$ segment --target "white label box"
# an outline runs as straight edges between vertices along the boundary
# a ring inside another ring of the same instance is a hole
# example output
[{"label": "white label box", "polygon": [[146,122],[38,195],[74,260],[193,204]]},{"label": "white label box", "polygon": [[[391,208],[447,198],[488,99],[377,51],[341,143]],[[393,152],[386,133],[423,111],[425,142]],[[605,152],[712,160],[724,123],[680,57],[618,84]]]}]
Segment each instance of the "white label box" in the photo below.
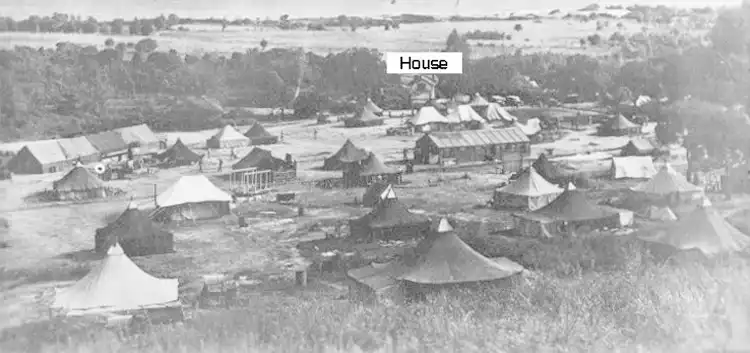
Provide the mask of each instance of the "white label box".
[{"label": "white label box", "polygon": [[463,54],[459,52],[388,52],[385,54],[386,60],[386,70],[388,74],[462,74]]}]

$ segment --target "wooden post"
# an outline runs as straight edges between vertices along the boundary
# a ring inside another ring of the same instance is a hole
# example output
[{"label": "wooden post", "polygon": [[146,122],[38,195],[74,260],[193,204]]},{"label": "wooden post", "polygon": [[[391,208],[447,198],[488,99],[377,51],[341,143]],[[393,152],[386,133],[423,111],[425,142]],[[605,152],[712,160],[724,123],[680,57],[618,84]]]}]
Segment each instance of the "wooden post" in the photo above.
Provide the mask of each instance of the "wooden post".
[{"label": "wooden post", "polygon": [[157,184],[153,184],[153,193],[154,203],[156,207],[158,207],[157,200]]},{"label": "wooden post", "polygon": [[300,287],[306,287],[307,285],[307,269],[300,269],[295,272],[296,285]]}]

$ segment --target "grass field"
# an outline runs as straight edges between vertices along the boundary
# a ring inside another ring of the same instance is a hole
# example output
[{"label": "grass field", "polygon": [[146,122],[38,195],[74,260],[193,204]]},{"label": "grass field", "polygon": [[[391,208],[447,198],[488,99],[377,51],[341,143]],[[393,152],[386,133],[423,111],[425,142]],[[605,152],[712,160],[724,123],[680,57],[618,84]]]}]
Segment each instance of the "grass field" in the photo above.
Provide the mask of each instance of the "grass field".
[{"label": "grass field", "polygon": [[[182,299],[189,304],[196,294],[196,281],[201,275],[217,273],[242,273],[262,283],[243,292],[244,307],[232,309],[203,309],[192,312],[194,319],[175,326],[157,326],[138,334],[107,330],[87,321],[49,319],[43,294],[83,276],[98,257],[91,255],[94,231],[124,210],[128,200],[40,208],[22,204],[23,196],[49,187],[61,174],[16,178],[12,181],[0,181],[1,215],[11,221],[11,230],[2,237],[11,246],[0,249],[0,318],[0,352],[308,352],[313,351],[336,352],[455,352],[608,351],[691,352],[722,348],[729,344],[745,347],[750,331],[743,318],[749,313],[750,268],[744,259],[731,258],[712,263],[682,261],[672,264],[657,264],[632,236],[603,235],[598,237],[542,241],[522,239],[496,234],[475,234],[475,223],[508,217],[506,213],[477,208],[490,198],[493,187],[505,178],[490,168],[468,170],[469,179],[462,178],[464,172],[440,173],[441,184],[429,187],[427,180],[436,178],[436,174],[420,173],[405,176],[407,184],[395,190],[405,205],[432,216],[451,215],[463,221],[462,237],[489,256],[507,256],[531,271],[505,288],[487,288],[473,292],[447,293],[420,304],[401,306],[385,303],[367,307],[338,299],[347,291],[340,275],[311,276],[309,288],[293,288],[293,275],[285,266],[301,260],[296,243],[320,236],[334,224],[362,214],[367,210],[350,203],[363,189],[324,190],[301,184],[282,188],[298,192],[298,204],[306,206],[307,214],[298,218],[296,205],[278,205],[265,195],[236,209],[252,226],[241,230],[234,216],[200,223],[170,226],[175,235],[175,253],[133,259],[138,265],[156,276],[180,278]],[[328,174],[313,170],[348,138],[388,160],[401,159],[401,149],[411,147],[418,136],[384,137],[386,126],[397,125],[401,119],[388,119],[385,127],[346,129],[339,123],[318,126],[309,120],[267,127],[274,135],[284,133],[284,142],[267,147],[280,157],[289,152],[299,161],[301,179],[308,180]],[[192,166],[110,183],[141,199],[169,186],[181,175],[198,173]],[[553,146],[562,154],[621,147],[628,138],[602,138],[591,136],[592,131],[571,132]],[[186,144],[200,144],[215,131],[165,134],[170,143],[180,137]],[[715,207],[729,211],[750,205],[748,198],[738,196],[732,201],[716,200]],[[533,156],[551,146],[533,145]],[[227,151],[212,154],[212,158],[225,158],[229,167]],[[214,178],[216,185],[226,188],[227,182]],[[317,223],[323,231],[310,231]]]},{"label": "grass field", "polygon": [[[161,50],[174,49],[181,53],[207,53],[216,52],[228,55],[235,51],[242,52],[252,48],[259,48],[261,40],[266,39],[269,43],[268,48],[282,48],[299,47],[323,55],[356,47],[374,48],[382,52],[395,51],[417,52],[443,50],[448,33],[455,29],[462,33],[476,30],[505,32],[513,35],[512,40],[500,41],[471,41],[475,44],[480,42],[486,45],[473,47],[472,55],[478,58],[513,52],[520,47],[529,52],[546,51],[573,53],[606,54],[611,49],[606,45],[582,48],[579,43],[580,39],[596,33],[606,40],[616,31],[626,34],[640,32],[644,26],[628,20],[612,20],[610,27],[597,31],[595,22],[585,23],[555,19],[549,19],[539,23],[528,21],[522,22],[524,29],[520,32],[515,32],[512,27],[519,22],[509,21],[443,22],[405,25],[399,30],[386,31],[381,28],[359,29],[355,32],[333,28],[326,31],[307,31],[303,30],[285,31],[271,28],[229,27],[224,33],[219,26],[198,25],[188,26],[190,31],[168,31],[155,34],[151,37],[156,39]],[[136,42],[145,37],[131,36],[110,36],[95,34],[80,34],[1,32],[0,37],[0,47],[11,47],[19,45],[27,45],[33,47],[54,47],[57,42],[70,42],[82,45],[92,45],[103,47],[105,39],[111,37],[117,42]],[[650,33],[667,32],[672,28],[650,27]],[[619,29],[614,25],[618,22],[623,22],[623,28]]]}]

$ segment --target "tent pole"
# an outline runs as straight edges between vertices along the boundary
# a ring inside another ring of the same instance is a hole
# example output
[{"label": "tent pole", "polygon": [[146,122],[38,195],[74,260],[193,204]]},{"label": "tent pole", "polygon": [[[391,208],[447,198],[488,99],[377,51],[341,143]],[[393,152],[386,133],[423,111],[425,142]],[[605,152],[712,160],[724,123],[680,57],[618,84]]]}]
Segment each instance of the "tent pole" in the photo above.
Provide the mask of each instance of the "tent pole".
[{"label": "tent pole", "polygon": [[153,193],[154,203],[158,208],[157,201],[157,185],[155,182],[153,185]]}]

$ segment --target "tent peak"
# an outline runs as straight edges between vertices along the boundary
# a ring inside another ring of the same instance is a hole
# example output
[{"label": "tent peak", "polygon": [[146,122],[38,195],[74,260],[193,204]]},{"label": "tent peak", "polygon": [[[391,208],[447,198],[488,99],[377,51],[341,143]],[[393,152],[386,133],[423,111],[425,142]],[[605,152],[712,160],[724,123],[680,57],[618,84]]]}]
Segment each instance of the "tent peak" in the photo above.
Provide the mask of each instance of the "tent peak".
[{"label": "tent peak", "polygon": [[113,256],[124,255],[124,252],[118,242],[115,242],[111,248],[107,251],[107,255],[109,256]]},{"label": "tent peak", "polygon": [[453,231],[454,229],[451,225],[447,218],[443,217],[440,221],[437,228],[437,232],[440,233],[444,233]]}]

